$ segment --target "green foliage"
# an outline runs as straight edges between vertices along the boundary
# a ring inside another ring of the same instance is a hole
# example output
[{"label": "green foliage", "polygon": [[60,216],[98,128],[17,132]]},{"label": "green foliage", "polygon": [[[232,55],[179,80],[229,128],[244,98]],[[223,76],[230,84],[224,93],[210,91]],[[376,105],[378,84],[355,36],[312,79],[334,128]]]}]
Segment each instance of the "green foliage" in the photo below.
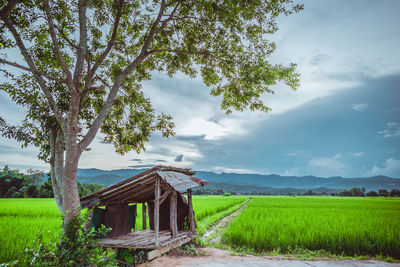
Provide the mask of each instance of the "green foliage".
[{"label": "green foliage", "polygon": [[[279,29],[276,22],[279,15],[287,15],[302,10],[303,6],[294,4],[292,0],[262,1],[170,1],[110,1],[97,0],[92,2],[81,12],[87,15],[85,20],[80,21],[78,1],[53,1],[49,3],[37,1],[8,2],[1,5],[0,36],[0,51],[6,52],[17,47],[23,53],[25,62],[9,62],[7,56],[0,58],[6,82],[0,83],[0,90],[8,94],[15,103],[25,108],[26,117],[21,126],[10,125],[0,118],[0,131],[3,136],[16,139],[25,146],[31,143],[41,148],[40,158],[50,162],[50,141],[51,131],[64,130],[64,119],[69,117],[74,93],[79,93],[79,114],[74,127],[80,131],[76,141],[82,140],[85,130],[97,124],[105,135],[105,141],[113,143],[117,152],[122,154],[131,150],[142,151],[152,132],[159,130],[164,137],[172,136],[174,126],[169,115],[155,113],[150,101],[141,90],[143,81],[151,79],[152,72],[158,71],[173,77],[179,71],[191,77],[201,76],[205,84],[211,88],[211,95],[222,97],[221,107],[229,114],[233,110],[241,111],[245,109],[266,111],[270,109],[260,100],[263,93],[273,93],[271,86],[281,82],[295,90],[299,85],[299,75],[295,73],[295,64],[283,65],[269,63],[268,58],[275,50],[275,43],[266,39]],[[111,107],[104,121],[95,121],[105,107]],[[78,44],[75,36],[87,36],[79,39],[85,44]],[[19,68],[20,72],[16,72],[5,65]]]},{"label": "green foliage", "polygon": [[[11,198],[37,198],[35,197],[44,198],[53,198],[54,196],[51,178],[48,178],[46,182],[43,182],[45,175],[42,171],[28,169],[27,174],[22,173],[18,170],[12,170],[5,166],[0,172],[0,197]],[[78,187],[79,195],[82,197],[104,188],[104,185],[102,185],[91,183],[78,183]]]},{"label": "green foliage", "polygon": [[285,253],[290,253],[296,249],[317,250],[323,249],[330,253],[341,255],[384,255],[400,259],[400,200],[393,198],[371,198],[319,197],[256,197],[249,205],[228,227],[222,238],[232,246],[248,248],[258,252],[264,252],[276,250]]},{"label": "green foliage", "polygon": [[14,264],[18,266],[92,266],[90,265],[99,266],[107,265],[111,267],[113,260],[113,256],[108,252],[93,246],[97,242],[99,238],[104,237],[110,230],[103,227],[96,230],[92,228],[86,229],[84,227],[84,219],[80,217],[75,217],[68,222],[64,227],[62,232],[60,241],[56,243],[48,243],[44,242],[41,233],[33,244],[33,248],[29,247],[23,252],[24,256],[21,260]]}]

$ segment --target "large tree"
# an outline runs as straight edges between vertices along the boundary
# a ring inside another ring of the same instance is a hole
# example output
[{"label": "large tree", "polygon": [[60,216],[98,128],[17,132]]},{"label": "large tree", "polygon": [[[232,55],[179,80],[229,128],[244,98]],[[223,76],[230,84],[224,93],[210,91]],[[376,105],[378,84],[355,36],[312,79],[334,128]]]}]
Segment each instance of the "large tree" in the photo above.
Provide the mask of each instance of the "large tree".
[{"label": "large tree", "polygon": [[[288,15],[303,8],[289,0],[156,0],[152,1],[140,0],[2,0],[0,6],[0,60],[3,77],[0,89],[8,94],[18,104],[24,106],[27,114],[21,125],[15,126],[0,118],[0,129],[3,136],[16,139],[25,145],[34,144],[40,148],[40,158],[50,163],[53,188],[57,204],[67,221],[78,214],[79,198],[77,184],[77,170],[80,157],[100,130],[105,136],[105,141],[113,143],[118,153],[124,153],[132,150],[141,151],[152,132],[159,130],[166,137],[172,135],[174,126],[170,116],[164,114],[156,115],[149,100],[144,96],[141,85],[143,81],[151,79],[151,74],[156,71],[172,76],[179,71],[193,77],[200,75],[206,85],[211,88],[211,95],[222,96],[221,108],[227,111],[248,109],[266,111],[270,109],[259,99],[263,93],[273,93],[271,86],[281,81],[296,90],[299,81],[293,64],[286,66],[269,63],[268,58],[275,50],[275,44],[267,38],[277,30],[276,18],[281,14]],[[21,56],[14,56],[18,50]]]}]

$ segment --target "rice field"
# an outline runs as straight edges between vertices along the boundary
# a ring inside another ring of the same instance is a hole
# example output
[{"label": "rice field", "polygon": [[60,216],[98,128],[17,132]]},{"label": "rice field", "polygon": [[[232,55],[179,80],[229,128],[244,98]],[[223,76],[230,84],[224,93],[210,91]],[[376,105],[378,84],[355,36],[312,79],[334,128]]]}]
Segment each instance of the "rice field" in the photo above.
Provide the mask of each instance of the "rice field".
[{"label": "rice field", "polygon": [[[18,253],[22,253],[28,245],[32,244],[34,240],[38,235],[40,231],[43,235],[44,242],[56,242],[60,234],[62,222],[61,214],[58,209],[54,199],[0,199],[0,263],[8,262],[18,258]],[[198,223],[209,216],[214,215],[235,205],[244,201],[247,198],[241,197],[193,196],[193,204],[196,218]],[[139,204],[137,210],[136,226],[135,229],[142,230],[142,205]],[[215,216],[214,220],[219,219]]]},{"label": "rice field", "polygon": [[277,251],[285,253],[290,252],[299,248],[311,250],[324,250],[333,254],[350,256],[359,255],[368,255],[372,256],[381,255],[400,259],[400,199],[392,198],[316,197],[256,197],[246,209],[228,226],[223,235],[223,240],[233,246],[260,252]]},{"label": "rice field", "polygon": [[[358,255],[382,255],[400,259],[400,198],[394,198],[296,197],[284,197],[256,197],[226,229],[222,240],[232,246],[263,253],[273,251],[288,253],[292,252],[299,248],[311,250],[324,250],[334,254],[351,256]],[[31,244],[39,232],[43,233],[45,242],[57,241],[61,228],[61,215],[53,199],[0,199],[0,263],[12,261],[18,258],[18,253],[23,252],[27,245]],[[215,196],[194,196],[193,203],[199,234],[203,233],[217,221],[240,207],[248,198],[247,196],[233,196],[229,197]],[[136,230],[142,230],[141,206],[139,203],[137,213]]]}]

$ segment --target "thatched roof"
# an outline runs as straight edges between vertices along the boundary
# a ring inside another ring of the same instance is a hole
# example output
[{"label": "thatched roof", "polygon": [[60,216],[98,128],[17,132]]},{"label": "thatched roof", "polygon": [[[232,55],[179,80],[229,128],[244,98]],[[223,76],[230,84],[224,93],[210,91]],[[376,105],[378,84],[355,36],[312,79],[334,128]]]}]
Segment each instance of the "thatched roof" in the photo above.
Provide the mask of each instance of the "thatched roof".
[{"label": "thatched roof", "polygon": [[152,168],[134,176],[116,184],[103,189],[81,198],[81,204],[82,208],[89,208],[95,205],[105,205],[121,203],[140,203],[154,200],[155,182],[157,178],[161,178],[161,190],[164,191],[173,190],[182,192],[195,187],[210,184],[206,181],[192,176],[196,173],[189,169],[184,169],[172,167],[161,166],[157,166]]}]

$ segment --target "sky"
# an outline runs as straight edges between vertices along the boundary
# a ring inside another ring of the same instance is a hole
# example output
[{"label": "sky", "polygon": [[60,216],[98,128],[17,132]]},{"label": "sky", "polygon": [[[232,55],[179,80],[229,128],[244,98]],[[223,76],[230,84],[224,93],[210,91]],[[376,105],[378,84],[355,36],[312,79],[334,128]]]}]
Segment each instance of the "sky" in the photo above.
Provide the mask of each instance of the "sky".
[{"label": "sky", "polygon": [[[226,115],[220,108],[221,98],[210,96],[210,89],[203,84],[201,78],[192,79],[182,74],[170,78],[163,74],[154,73],[151,80],[146,82],[143,87],[144,94],[150,98],[156,111],[171,114],[174,118],[176,137],[166,139],[157,134],[152,136],[143,153],[130,152],[123,156],[116,154],[111,144],[104,144],[100,133],[90,146],[92,150],[82,155],[79,168],[115,169],[148,167],[161,164],[207,171],[221,172],[275,174],[295,176],[313,175],[323,177],[341,176],[350,178],[383,175],[400,178],[400,18],[400,1],[334,1],[306,0],[303,12],[278,19],[279,31],[271,37],[276,43],[277,48],[270,60],[274,63],[288,64],[293,62],[298,64],[297,72],[301,74],[299,90],[294,91],[282,84],[274,86],[275,94],[263,95],[263,100],[273,110],[268,113],[244,111]],[[37,149],[30,147],[22,150],[16,141],[0,138],[0,167],[6,165],[23,170],[30,168],[49,169],[47,165],[37,159]],[[11,122],[21,121],[23,110],[10,101],[6,95],[0,93],[0,116]]]}]

